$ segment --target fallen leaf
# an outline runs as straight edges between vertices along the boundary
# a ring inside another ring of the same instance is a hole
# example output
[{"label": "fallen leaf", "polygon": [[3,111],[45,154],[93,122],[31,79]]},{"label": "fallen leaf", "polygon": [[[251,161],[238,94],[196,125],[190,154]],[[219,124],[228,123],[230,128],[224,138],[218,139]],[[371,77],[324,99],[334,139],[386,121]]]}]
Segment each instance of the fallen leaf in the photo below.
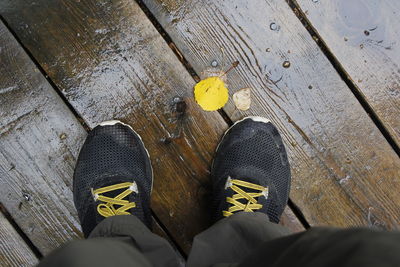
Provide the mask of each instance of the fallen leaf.
[{"label": "fallen leaf", "polygon": [[219,109],[223,107],[227,102],[229,97],[228,93],[228,89],[226,87],[224,82],[221,78],[217,76],[213,76],[205,79],[196,84],[194,88],[194,94],[196,102],[206,111],[214,111]]},{"label": "fallen leaf", "polygon": [[227,71],[221,72],[218,76],[214,75],[210,77],[204,79],[197,83],[194,87],[194,94],[195,100],[201,107],[203,109],[207,111],[214,111],[219,109],[223,107],[227,102],[229,97],[228,90],[226,86],[223,78],[229,71],[238,66],[239,62],[235,61]]},{"label": "fallen leaf", "polygon": [[251,102],[251,88],[243,88],[233,94],[233,100],[236,107],[240,110],[247,110],[250,108]]}]

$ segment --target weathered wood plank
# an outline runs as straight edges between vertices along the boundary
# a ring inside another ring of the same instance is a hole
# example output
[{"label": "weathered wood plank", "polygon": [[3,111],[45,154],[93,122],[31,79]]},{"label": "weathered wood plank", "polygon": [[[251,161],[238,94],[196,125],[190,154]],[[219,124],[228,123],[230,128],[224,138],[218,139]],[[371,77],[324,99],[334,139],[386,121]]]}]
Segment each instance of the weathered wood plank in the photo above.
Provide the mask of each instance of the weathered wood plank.
[{"label": "weathered wood plank", "polygon": [[[19,225],[27,234],[42,253],[46,254],[55,248],[61,246],[64,242],[81,236],[80,227],[77,222],[75,209],[72,202],[72,175],[77,154],[86,135],[85,131],[28,57],[3,24],[0,24],[1,44],[0,58],[2,63],[0,82],[0,113],[2,120],[0,126],[0,156],[2,160],[0,164],[2,202],[16,219]],[[165,238],[170,239],[154,220],[153,230]],[[48,190],[48,187],[60,187],[62,194]],[[68,227],[63,225],[73,225],[73,231]]]},{"label": "weathered wood plank", "polygon": [[346,0],[322,1],[296,0],[301,8],[324,42],[338,60],[352,81],[374,110],[399,147],[400,145],[400,25],[400,2],[395,0],[385,1]]},{"label": "weathered wood plank", "polygon": [[[135,2],[124,0],[102,1],[12,1],[0,2],[3,17],[70,102],[90,127],[104,120],[118,118],[130,124],[142,135],[151,155],[155,174],[154,188],[152,198],[152,206],[159,219],[168,229],[180,246],[188,253],[194,235],[209,226],[209,205],[210,197],[209,164],[216,145],[227,125],[217,112],[209,113],[201,111],[192,99],[192,89],[194,81]],[[176,106],[183,107],[183,102],[177,105],[174,101],[185,101],[186,110],[177,110]],[[287,220],[290,226],[294,221]]]},{"label": "weathered wood plank", "polygon": [[1,212],[0,214],[0,261],[2,266],[32,266],[38,263],[38,259],[32,251],[27,245],[18,233],[9,222]]},{"label": "weathered wood plank", "polygon": [[85,131],[7,29],[0,22],[0,118],[0,200],[13,217],[17,223],[44,255],[67,241],[80,236],[80,228],[73,202],[71,187],[73,170],[76,156],[86,135]]},{"label": "weathered wood plank", "polygon": [[398,228],[400,220],[400,160],[341,79],[287,4],[283,0],[260,1],[207,1],[193,0],[187,1],[145,0],[143,1],[158,20],[198,74],[218,63],[223,68],[235,60],[240,60],[240,65],[228,75],[231,93],[241,88],[252,87],[253,108],[246,112],[236,111],[231,101],[224,109],[233,120],[245,114],[263,115],[269,117],[283,134],[285,143],[290,144],[289,153],[293,174],[291,198],[302,210],[311,225],[334,225],[338,226],[359,225],[377,225],[383,228]]}]

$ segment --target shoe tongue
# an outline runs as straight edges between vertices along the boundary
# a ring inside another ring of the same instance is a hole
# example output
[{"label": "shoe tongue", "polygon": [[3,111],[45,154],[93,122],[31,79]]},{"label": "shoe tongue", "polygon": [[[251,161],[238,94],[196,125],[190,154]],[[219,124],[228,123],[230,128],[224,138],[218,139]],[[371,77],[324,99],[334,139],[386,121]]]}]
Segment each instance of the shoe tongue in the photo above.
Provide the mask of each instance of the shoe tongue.
[{"label": "shoe tongue", "polygon": [[236,179],[256,184],[264,186],[268,186],[269,182],[269,179],[265,176],[261,170],[255,167],[249,166],[251,167],[240,168],[236,168],[230,171],[228,175],[232,179]]}]

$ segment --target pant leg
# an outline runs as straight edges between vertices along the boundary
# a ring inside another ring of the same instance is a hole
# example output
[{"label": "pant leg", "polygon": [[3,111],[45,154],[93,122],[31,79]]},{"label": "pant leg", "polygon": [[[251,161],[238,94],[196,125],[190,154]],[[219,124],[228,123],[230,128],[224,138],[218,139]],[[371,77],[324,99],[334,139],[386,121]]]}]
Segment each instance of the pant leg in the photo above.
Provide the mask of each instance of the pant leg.
[{"label": "pant leg", "polygon": [[221,220],[211,227],[194,238],[192,249],[188,258],[187,267],[207,266],[211,266],[218,263],[239,263],[248,255],[261,245],[267,241],[290,234],[289,230],[283,226],[271,223],[266,214],[255,212],[240,212]]},{"label": "pant leg", "polygon": [[255,250],[244,259],[239,266],[262,266],[281,267],[304,266],[311,267],[330,266],[335,267],[339,266],[350,267],[355,267],[359,266],[366,267],[378,267],[400,266],[400,232],[388,232],[361,228],[357,228],[342,230],[330,228],[313,228],[305,232],[269,241],[265,243]]},{"label": "pant leg", "polygon": [[94,266],[98,267],[107,266],[180,266],[181,264],[174,250],[166,240],[154,234],[136,217],[132,215],[124,215],[122,216],[114,216],[107,218],[98,225],[92,232],[87,240],[79,240],[70,242],[43,259],[39,264],[40,267],[55,266],[60,267],[69,266],[69,267]]}]

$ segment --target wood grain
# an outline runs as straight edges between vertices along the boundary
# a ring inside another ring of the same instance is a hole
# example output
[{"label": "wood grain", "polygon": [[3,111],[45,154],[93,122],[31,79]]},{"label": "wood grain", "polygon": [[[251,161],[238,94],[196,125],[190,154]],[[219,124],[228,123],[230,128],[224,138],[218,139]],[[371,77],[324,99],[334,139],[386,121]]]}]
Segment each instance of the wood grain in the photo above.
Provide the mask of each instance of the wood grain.
[{"label": "wood grain", "polygon": [[38,260],[37,258],[18,233],[9,222],[1,212],[0,214],[0,261],[2,266],[32,266],[37,264]]},{"label": "wood grain", "polygon": [[337,226],[366,225],[391,229],[399,227],[400,217],[400,160],[363,109],[354,96],[289,7],[285,1],[278,0],[264,1],[203,1],[143,0],[146,5],[168,33],[176,45],[197,73],[203,73],[214,65],[218,65],[214,70],[226,69],[233,61],[240,60],[240,65],[228,75],[231,95],[240,88],[251,87],[253,104],[248,112],[239,112],[230,101],[224,109],[233,120],[248,114],[267,116],[280,130],[288,147],[293,176],[291,198],[300,208],[311,225],[333,225]]},{"label": "wood grain", "polygon": [[[0,57],[2,64],[0,68],[2,75],[0,79],[0,113],[2,120],[0,126],[0,152],[1,196],[0,200],[7,208],[22,229],[43,254],[47,254],[67,241],[81,237],[80,226],[72,199],[72,175],[77,154],[86,135],[85,131],[45,79],[4,25],[0,22],[0,42],[1,46]],[[154,221],[153,226],[154,232],[169,240],[169,236],[163,231],[159,224]],[[9,241],[6,234],[0,237],[0,244]],[[9,251],[10,257],[19,251]],[[2,246],[13,246],[11,243]],[[18,264],[18,258],[13,263]]]},{"label": "wood grain", "polygon": [[73,202],[71,189],[73,169],[78,151],[86,135],[85,131],[30,59],[3,24],[0,22],[0,118],[0,201],[5,207],[20,227],[42,253],[46,254],[66,241],[80,237],[80,226]]},{"label": "wood grain", "polygon": [[400,147],[400,15],[400,2],[395,0],[384,1],[374,0],[340,0],[315,2],[306,0],[297,0],[298,4],[326,45],[332,52],[362,95],[371,106],[395,141]]},{"label": "wood grain", "polygon": [[[102,1],[51,1],[47,0],[31,1],[13,1],[0,2],[2,15],[13,30],[88,125],[92,127],[102,121],[114,118],[129,123],[141,134],[150,153],[155,174],[154,188],[152,198],[152,208],[161,222],[170,232],[183,250],[187,253],[190,249],[192,237],[210,225],[210,195],[209,164],[216,145],[227,125],[217,112],[208,113],[202,111],[192,99],[192,89],[194,81],[135,2],[124,0]],[[289,226],[299,222],[287,220]]]}]

